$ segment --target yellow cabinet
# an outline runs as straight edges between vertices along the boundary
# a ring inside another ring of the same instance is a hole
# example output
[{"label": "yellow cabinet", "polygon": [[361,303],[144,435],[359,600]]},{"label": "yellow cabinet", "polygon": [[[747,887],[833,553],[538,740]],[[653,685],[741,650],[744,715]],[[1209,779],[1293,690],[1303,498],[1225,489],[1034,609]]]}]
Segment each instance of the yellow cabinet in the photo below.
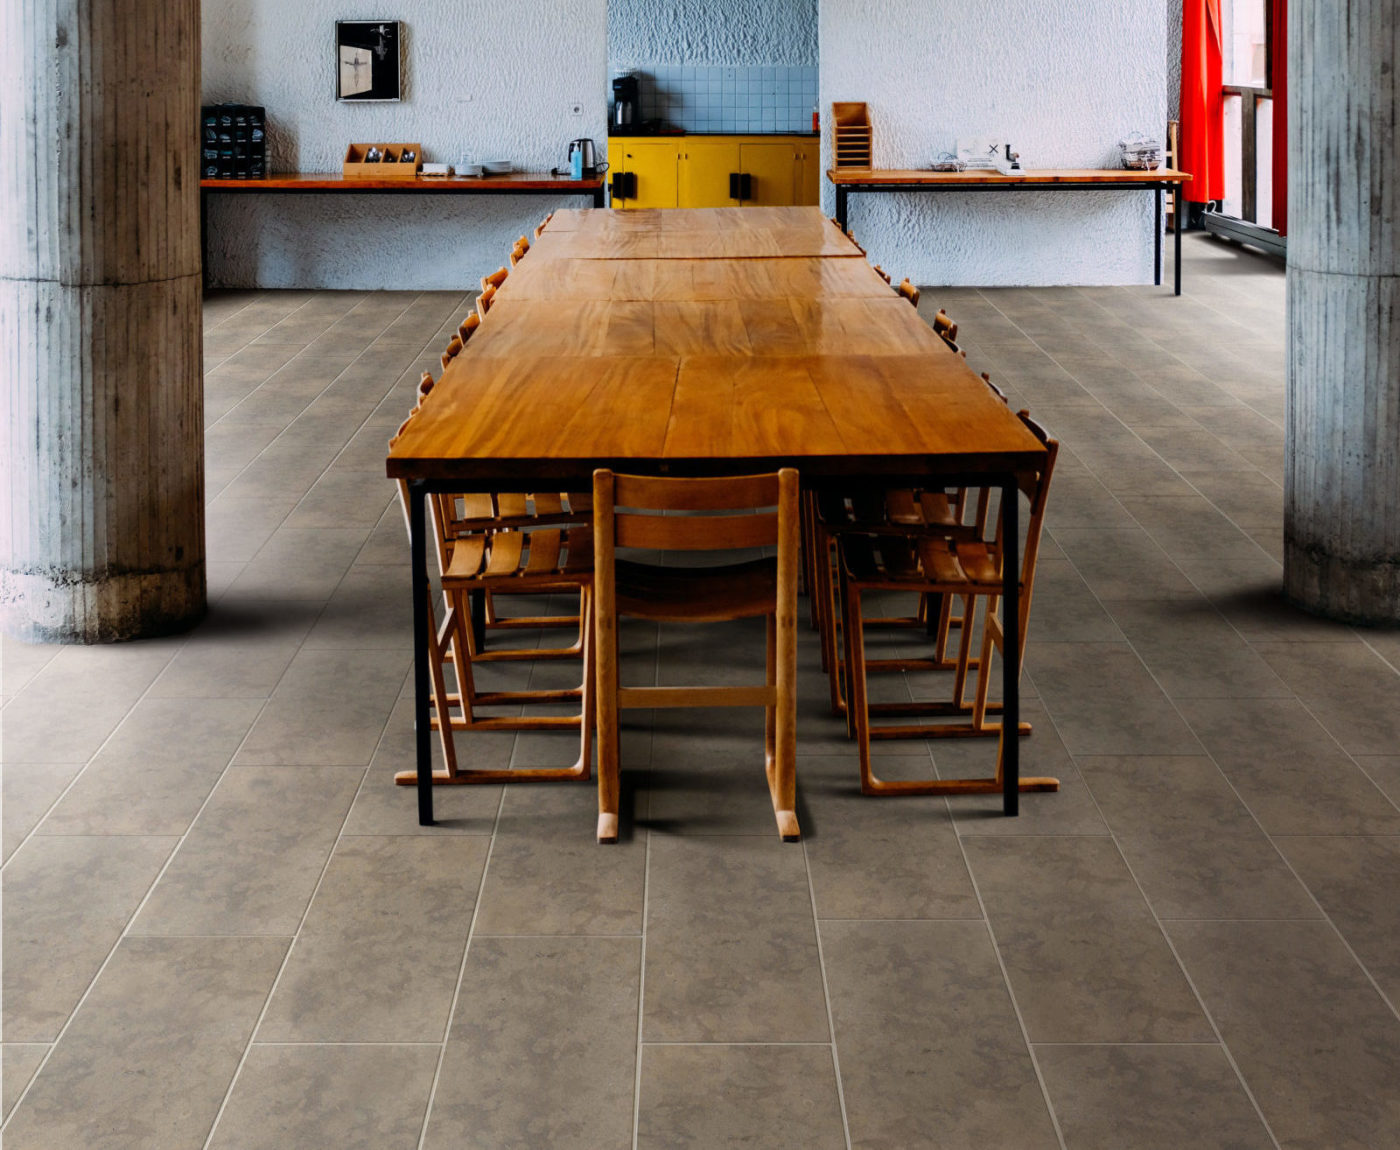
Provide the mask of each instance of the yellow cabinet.
[{"label": "yellow cabinet", "polygon": [[612,137],[609,142],[609,157],[613,208],[710,207],[759,205],[776,206],[819,203],[820,145],[816,138],[803,136],[717,136],[693,135],[672,137]]},{"label": "yellow cabinet", "polygon": [[[643,140],[624,138],[609,141],[609,169],[614,175],[613,206],[621,208],[668,208],[677,206],[678,153],[675,140]],[[625,185],[617,180],[618,175],[624,178],[626,190],[625,196],[618,195],[618,189]]]},{"label": "yellow cabinet", "polygon": [[678,189],[678,206],[686,208],[732,207],[740,204],[738,180],[734,179],[740,172],[741,146],[735,141],[721,137],[686,137],[680,144],[680,155]]},{"label": "yellow cabinet", "polygon": [[784,206],[799,203],[794,197],[797,154],[792,142],[744,143],[740,148],[739,171],[748,178],[742,181],[744,203],[761,206]]},{"label": "yellow cabinet", "polygon": [[818,205],[820,201],[821,171],[821,144],[818,138],[803,139],[797,149],[797,163],[793,204],[798,205]]}]

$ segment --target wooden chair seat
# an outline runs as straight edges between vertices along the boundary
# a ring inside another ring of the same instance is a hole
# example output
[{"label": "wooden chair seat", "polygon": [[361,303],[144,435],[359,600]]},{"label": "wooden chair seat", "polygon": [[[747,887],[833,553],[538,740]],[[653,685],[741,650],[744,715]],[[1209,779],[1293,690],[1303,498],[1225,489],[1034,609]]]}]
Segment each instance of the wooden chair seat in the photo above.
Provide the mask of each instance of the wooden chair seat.
[{"label": "wooden chair seat", "polygon": [[625,615],[656,620],[714,622],[755,617],[771,613],[776,594],[777,568],[776,558],[764,558],[745,563],[706,568],[667,568],[621,560],[616,561],[616,590],[618,609]]}]

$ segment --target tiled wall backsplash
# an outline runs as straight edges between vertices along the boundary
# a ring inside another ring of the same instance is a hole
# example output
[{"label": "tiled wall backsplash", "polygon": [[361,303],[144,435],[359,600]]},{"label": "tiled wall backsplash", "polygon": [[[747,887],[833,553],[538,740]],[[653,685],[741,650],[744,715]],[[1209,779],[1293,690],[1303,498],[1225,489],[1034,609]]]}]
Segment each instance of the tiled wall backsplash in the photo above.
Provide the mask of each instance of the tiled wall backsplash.
[{"label": "tiled wall backsplash", "polygon": [[671,126],[694,132],[810,132],[812,111],[818,100],[818,68],[814,66],[684,66],[654,65],[635,68],[638,77],[642,120],[664,120]]}]

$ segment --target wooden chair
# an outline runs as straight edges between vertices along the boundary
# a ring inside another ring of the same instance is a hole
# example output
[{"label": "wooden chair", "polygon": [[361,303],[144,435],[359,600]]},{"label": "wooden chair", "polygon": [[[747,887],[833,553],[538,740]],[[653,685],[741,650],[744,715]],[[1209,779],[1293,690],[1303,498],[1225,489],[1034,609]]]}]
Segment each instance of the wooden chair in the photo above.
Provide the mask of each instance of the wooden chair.
[{"label": "wooden chair", "polygon": [[524,257],[528,253],[530,246],[526,236],[521,235],[512,249],[510,257],[510,264],[513,269]]},{"label": "wooden chair", "polygon": [[960,352],[960,348],[956,342],[958,331],[958,325],[951,320],[946,311],[940,308],[934,317],[932,326],[936,334],[955,352]]},{"label": "wooden chair", "polygon": [[884,271],[880,265],[874,265],[874,271],[888,284],[892,284],[892,278],[890,274]]},{"label": "wooden chair", "polygon": [[[439,733],[445,768],[433,781],[458,784],[550,780],[590,779],[594,706],[592,606],[592,528],[586,511],[564,507],[558,496],[431,495],[445,611],[439,625],[430,592],[428,608],[432,728]],[[472,636],[469,596],[494,589],[540,593],[571,591],[580,595],[580,650],[524,648],[515,651],[479,652]],[[454,731],[565,730],[579,730],[579,757],[568,768],[462,769],[456,753]],[[490,692],[477,689],[473,666],[490,659],[532,660],[571,655],[582,653],[581,681],[577,688]],[[481,716],[477,708],[568,703],[579,700],[578,714]],[[397,773],[396,784],[416,784],[416,770]],[[407,484],[400,482],[400,495],[407,520]],[[452,666],[457,690],[449,688],[446,671]]]},{"label": "wooden chair", "polygon": [[476,303],[479,320],[484,319],[493,303],[494,296],[496,292],[496,287],[492,285],[487,287],[478,295]]},{"label": "wooden chair", "polygon": [[[847,704],[845,659],[836,544],[841,534],[860,531],[897,532],[935,529],[976,538],[985,530],[989,501],[986,491],[956,488],[900,489],[866,492],[852,498],[838,492],[826,491],[816,496],[812,528],[816,542],[814,589],[823,668],[828,674],[832,714],[846,715],[851,733],[855,732]],[[907,629],[926,634],[935,645],[932,658],[866,660],[867,672],[922,670],[952,670],[958,675],[954,690],[961,693],[964,676],[977,666],[964,649],[953,659],[946,653],[951,632],[964,629],[964,615],[953,614],[951,598],[920,592],[913,614],[862,618],[864,628]],[[878,713],[885,705],[875,703],[871,708]]]},{"label": "wooden chair", "polygon": [[551,219],[554,213],[550,212],[536,227],[533,232],[534,239],[537,239],[541,236]]},{"label": "wooden chair", "polygon": [[456,356],[463,348],[464,342],[460,335],[454,335],[450,340],[446,348],[441,357],[441,366],[445,370]]},{"label": "wooden chair", "polygon": [[[987,778],[928,781],[885,781],[874,775],[869,744],[875,738],[1005,736],[1000,722],[988,722],[987,715],[1001,711],[999,704],[987,702],[993,647],[1005,658],[1004,634],[998,612],[1002,590],[1002,543],[999,516],[992,538],[971,536],[964,530],[949,531],[931,527],[881,533],[856,531],[838,536],[844,621],[843,630],[852,716],[859,748],[862,791],[867,794],[939,794],[1000,793],[1002,756],[999,744],[995,776]],[[976,665],[975,697],[969,706],[961,691],[964,673],[951,701],[886,705],[889,712],[943,716],[946,720],[873,727],[868,692],[862,607],[865,592],[890,589],[956,597],[963,601],[964,635],[959,658],[966,663],[977,600],[984,602],[981,650]],[[1038,549],[1048,492],[1059,445],[1023,411],[1018,416],[1047,448],[1046,462],[1038,473],[1021,478],[1020,489],[1030,505],[1017,600],[1020,649],[1010,654],[1019,668],[1023,661]],[[1019,781],[1022,791],[1058,790],[1058,779],[1028,778]],[[1018,734],[1028,734],[1031,726],[1022,722]]]},{"label": "wooden chair", "polygon": [[509,269],[503,266],[496,271],[487,276],[482,277],[481,282],[481,291],[484,293],[489,290],[497,289],[508,277]]},{"label": "wooden chair", "polygon": [[459,326],[458,335],[464,344],[469,340],[479,326],[481,321],[480,311],[472,311],[467,315]]},{"label": "wooden chair", "polygon": [[898,288],[898,292],[900,296],[906,299],[917,308],[920,297],[919,289],[906,277],[902,281]]},{"label": "wooden chair", "polygon": [[[620,707],[764,706],[765,710],[765,770],[781,839],[794,842],[801,836],[795,810],[796,600],[799,559],[798,476],[794,469],[750,477],[687,479],[619,476],[605,469],[594,472],[599,761],[599,842],[618,840]],[[763,686],[685,687],[620,687],[618,679],[618,618],[624,615],[660,621],[706,622],[767,617],[767,667]],[[660,567],[617,558],[616,547],[676,551],[721,551],[775,546],[777,556],[717,567]],[[717,512],[703,516],[667,515],[667,511]]]}]

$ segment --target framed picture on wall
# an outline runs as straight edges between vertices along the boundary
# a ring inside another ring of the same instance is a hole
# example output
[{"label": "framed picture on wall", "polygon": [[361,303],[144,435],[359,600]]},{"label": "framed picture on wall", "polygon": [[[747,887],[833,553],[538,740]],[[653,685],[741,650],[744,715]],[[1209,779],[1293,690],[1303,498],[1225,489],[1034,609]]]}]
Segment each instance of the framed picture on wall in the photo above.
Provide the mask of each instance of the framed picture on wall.
[{"label": "framed picture on wall", "polygon": [[350,102],[373,101],[397,101],[401,99],[400,78],[400,22],[392,20],[336,21],[337,85],[337,100]]}]

